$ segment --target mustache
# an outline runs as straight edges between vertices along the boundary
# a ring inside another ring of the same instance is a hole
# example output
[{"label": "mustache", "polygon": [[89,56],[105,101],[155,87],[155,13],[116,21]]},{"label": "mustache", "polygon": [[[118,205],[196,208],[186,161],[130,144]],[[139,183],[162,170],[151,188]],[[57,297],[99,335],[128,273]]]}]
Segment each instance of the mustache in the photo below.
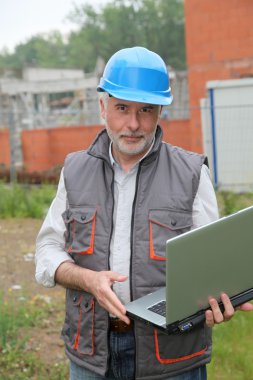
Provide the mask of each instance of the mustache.
[{"label": "mustache", "polygon": [[121,137],[143,137],[144,135],[143,133],[139,132],[123,132],[125,133],[121,133],[120,136]]}]

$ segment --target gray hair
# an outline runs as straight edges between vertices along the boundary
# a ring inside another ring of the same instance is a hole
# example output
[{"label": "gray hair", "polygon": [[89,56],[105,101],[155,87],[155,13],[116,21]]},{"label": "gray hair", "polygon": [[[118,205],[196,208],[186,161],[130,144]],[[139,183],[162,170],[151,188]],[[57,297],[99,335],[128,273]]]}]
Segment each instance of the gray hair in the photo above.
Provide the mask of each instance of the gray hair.
[{"label": "gray hair", "polygon": [[99,92],[99,97],[102,101],[106,110],[107,107],[109,98],[109,94],[108,93],[103,91],[104,92]]}]

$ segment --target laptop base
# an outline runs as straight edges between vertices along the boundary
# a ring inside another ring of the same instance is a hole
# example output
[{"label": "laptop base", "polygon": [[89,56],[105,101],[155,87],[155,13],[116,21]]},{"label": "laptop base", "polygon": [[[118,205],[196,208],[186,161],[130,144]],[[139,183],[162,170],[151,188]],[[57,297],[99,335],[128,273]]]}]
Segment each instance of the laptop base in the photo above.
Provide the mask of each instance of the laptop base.
[{"label": "laptop base", "polygon": [[[136,314],[131,312],[132,311],[127,310],[126,314],[129,318],[140,321],[146,324],[146,325],[153,326],[161,331],[166,334],[173,334],[186,333],[205,321],[205,311],[211,308],[207,308],[198,311],[197,313],[180,321],[177,321],[171,324],[167,325],[164,323],[159,325],[151,321],[149,321]],[[253,288],[245,291],[241,293],[230,298],[230,300],[234,308],[239,306],[246,302],[253,300]],[[223,314],[224,311],[224,306],[222,302],[219,302],[219,306]],[[163,321],[165,322],[165,317]]]}]

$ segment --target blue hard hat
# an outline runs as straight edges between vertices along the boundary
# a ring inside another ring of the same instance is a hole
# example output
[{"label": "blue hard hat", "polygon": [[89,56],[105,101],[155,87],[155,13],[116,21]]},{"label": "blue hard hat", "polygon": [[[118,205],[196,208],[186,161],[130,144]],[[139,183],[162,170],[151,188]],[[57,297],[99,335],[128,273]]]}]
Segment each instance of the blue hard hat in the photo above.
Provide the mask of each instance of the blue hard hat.
[{"label": "blue hard hat", "polygon": [[167,105],[171,104],[173,98],[171,92],[168,72],[165,63],[159,55],[143,47],[134,47],[120,50],[113,55],[109,60],[104,70],[103,75],[97,88],[99,92],[105,91],[114,97],[125,100],[160,105]]}]

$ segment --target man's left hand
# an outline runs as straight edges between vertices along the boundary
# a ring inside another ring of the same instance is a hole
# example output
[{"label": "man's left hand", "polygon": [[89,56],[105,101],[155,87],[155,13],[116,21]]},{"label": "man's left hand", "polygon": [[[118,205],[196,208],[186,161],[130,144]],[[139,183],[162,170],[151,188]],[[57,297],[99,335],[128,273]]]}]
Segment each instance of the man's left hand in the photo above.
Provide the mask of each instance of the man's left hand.
[{"label": "man's left hand", "polygon": [[212,327],[216,324],[217,324],[228,321],[234,316],[235,312],[237,310],[246,311],[252,311],[253,309],[253,304],[249,303],[245,303],[236,308],[237,309],[235,310],[227,294],[223,293],[221,295],[221,300],[224,306],[224,312],[221,311],[217,301],[214,297],[209,299],[209,303],[211,307],[211,310],[207,310],[205,314],[206,319],[206,323],[208,327]]}]

